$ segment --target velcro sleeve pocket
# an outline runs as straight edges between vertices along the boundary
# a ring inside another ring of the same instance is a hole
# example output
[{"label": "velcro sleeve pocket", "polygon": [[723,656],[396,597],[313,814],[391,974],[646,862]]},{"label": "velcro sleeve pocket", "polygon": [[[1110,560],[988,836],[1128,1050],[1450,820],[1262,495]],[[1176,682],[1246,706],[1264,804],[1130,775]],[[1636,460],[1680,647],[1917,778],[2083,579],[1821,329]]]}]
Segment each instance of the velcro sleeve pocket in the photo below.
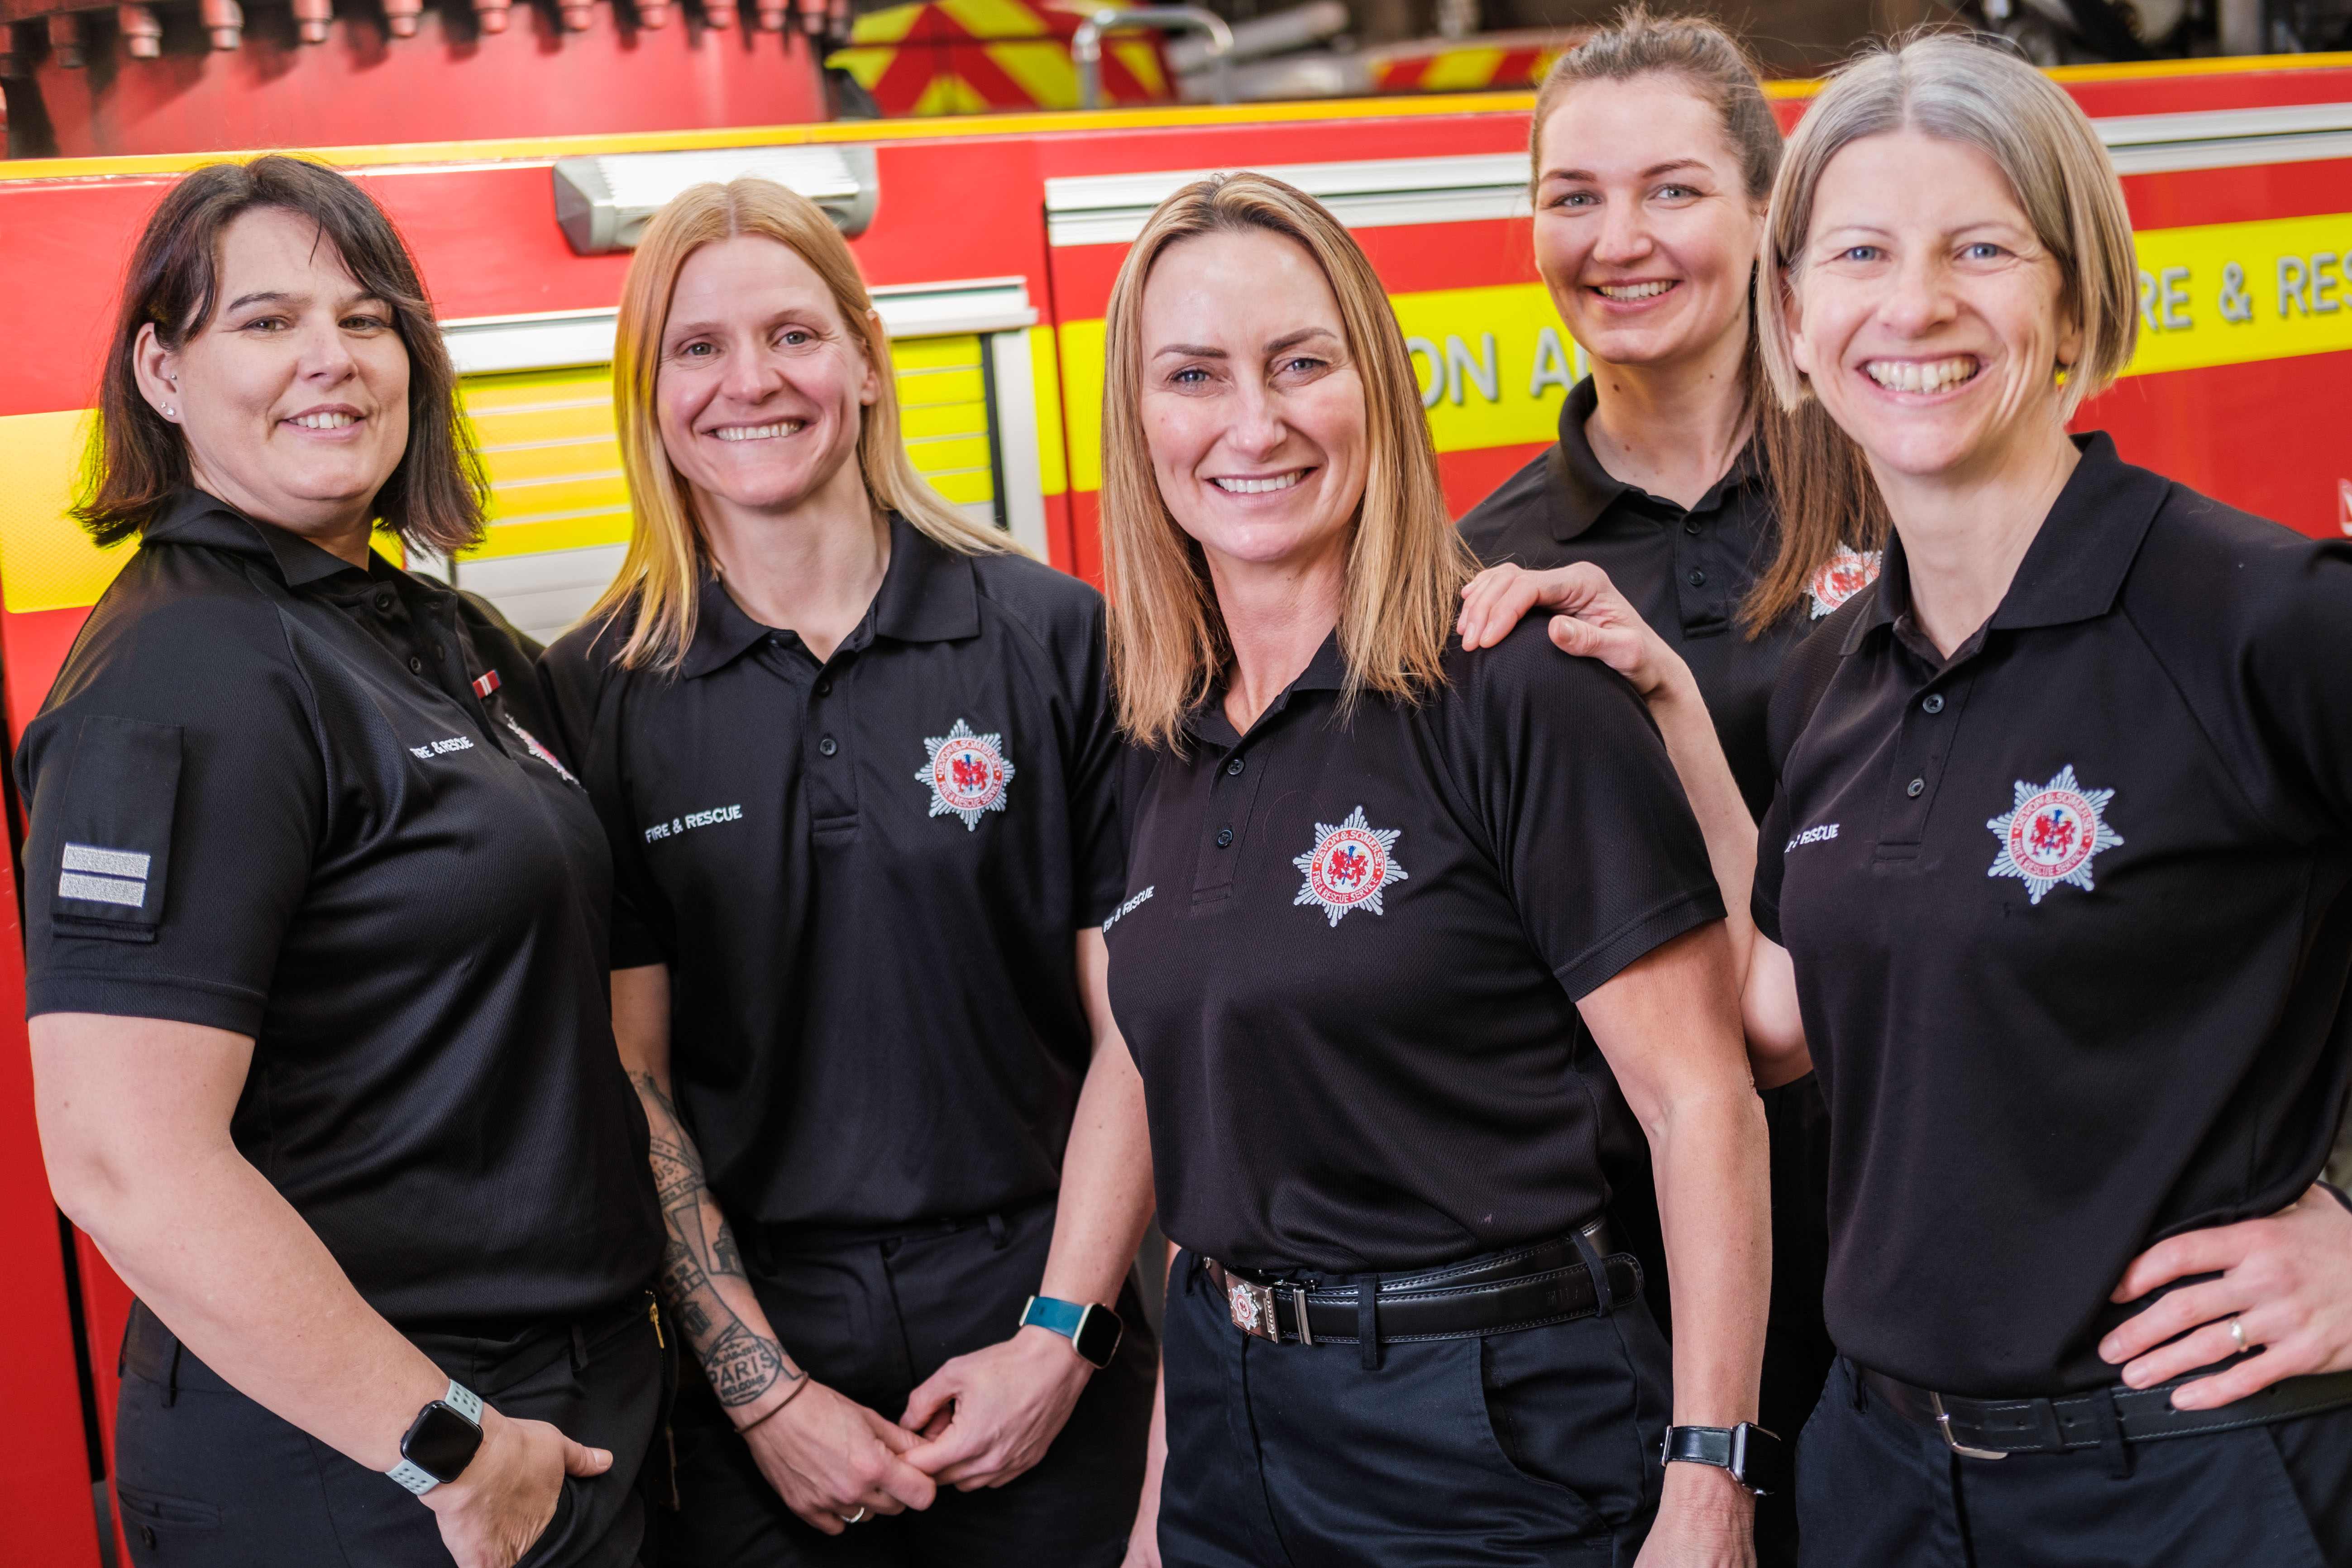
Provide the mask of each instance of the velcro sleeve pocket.
[{"label": "velcro sleeve pocket", "polygon": [[92,714],[81,721],[58,814],[56,864],[44,869],[52,895],[50,913],[58,933],[152,942],[164,911],[173,822],[181,773],[183,733],[180,727]]}]

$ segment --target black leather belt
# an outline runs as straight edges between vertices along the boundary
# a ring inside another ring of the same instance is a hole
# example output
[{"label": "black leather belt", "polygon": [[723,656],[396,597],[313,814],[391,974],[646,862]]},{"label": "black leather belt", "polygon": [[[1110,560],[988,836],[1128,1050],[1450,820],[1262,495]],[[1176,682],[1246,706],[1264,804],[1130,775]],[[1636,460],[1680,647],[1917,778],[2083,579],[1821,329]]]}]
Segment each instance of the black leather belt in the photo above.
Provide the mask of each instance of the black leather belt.
[{"label": "black leather belt", "polygon": [[2181,1412],[2170,1405],[2170,1394],[2186,1378],[2138,1391],[2118,1385],[2069,1396],[1989,1399],[1938,1394],[1856,1364],[1867,1393],[1912,1424],[1939,1433],[1953,1450],[1971,1458],[2000,1458],[2013,1454],[2054,1453],[2098,1447],[2109,1442],[2136,1443],[2245,1428],[2352,1405],[2352,1372],[2289,1378],[2219,1408]]},{"label": "black leather belt", "polygon": [[[1572,1237],[1559,1237],[1436,1270],[1377,1279],[1373,1331],[1381,1343],[1483,1336],[1572,1321],[1604,1311],[1585,1259],[1587,1247],[1607,1275],[1610,1310],[1636,1301],[1643,1279],[1640,1265],[1622,1248],[1605,1216],[1580,1230],[1584,1247]],[[1203,1258],[1204,1270],[1223,1294],[1233,1323],[1247,1334],[1277,1342],[1362,1344],[1362,1284],[1332,1285],[1234,1268]]]}]

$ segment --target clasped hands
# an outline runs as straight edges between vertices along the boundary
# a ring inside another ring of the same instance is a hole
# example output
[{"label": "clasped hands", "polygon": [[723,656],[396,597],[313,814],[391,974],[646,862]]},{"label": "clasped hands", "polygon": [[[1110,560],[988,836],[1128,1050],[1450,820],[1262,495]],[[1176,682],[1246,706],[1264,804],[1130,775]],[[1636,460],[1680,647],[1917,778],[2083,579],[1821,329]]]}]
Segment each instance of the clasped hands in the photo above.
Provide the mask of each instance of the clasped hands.
[{"label": "clasped hands", "polygon": [[950,1361],[911,1394],[897,1424],[820,1384],[804,1387],[766,1420],[751,1408],[744,1436],[762,1474],[798,1517],[825,1534],[838,1534],[858,1517],[929,1508],[942,1485],[966,1491],[1005,1485],[1035,1465],[1059,1433],[1093,1369],[1076,1354],[1068,1340],[1042,1328],[1025,1327],[1007,1340]]}]

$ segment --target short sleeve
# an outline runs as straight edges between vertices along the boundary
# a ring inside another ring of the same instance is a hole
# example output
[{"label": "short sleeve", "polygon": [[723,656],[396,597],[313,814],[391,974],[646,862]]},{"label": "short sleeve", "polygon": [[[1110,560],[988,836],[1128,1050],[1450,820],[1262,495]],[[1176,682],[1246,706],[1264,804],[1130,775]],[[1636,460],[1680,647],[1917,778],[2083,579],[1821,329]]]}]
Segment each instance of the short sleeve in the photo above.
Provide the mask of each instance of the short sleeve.
[{"label": "short sleeve", "polygon": [[1450,693],[1449,744],[1530,940],[1571,996],[1580,1000],[1654,948],[1725,913],[1701,833],[1654,722],[1633,688],[1603,665],[1562,654],[1549,642],[1544,617],[1531,617],[1492,650],[1448,658],[1459,684],[1466,668],[1466,691]]},{"label": "short sleeve", "polygon": [[66,1011],[160,1018],[257,1035],[287,928],[304,900],[326,817],[325,766],[311,704],[269,605],[196,596],[157,605],[101,605],[18,752],[17,774],[29,816],[24,863],[28,1017]]},{"label": "short sleeve", "polygon": [[2346,701],[2342,673],[2352,667],[2352,546],[2337,541],[2313,544],[2298,539],[2284,546],[2299,557],[2251,630],[2249,653],[2241,665],[2243,697],[2255,713],[2261,742],[2294,795],[2306,804],[2326,836],[2339,843],[2352,841],[2352,702]]},{"label": "short sleeve", "polygon": [[574,628],[545,650],[538,660],[539,687],[559,752],[576,772],[604,826],[614,862],[614,889],[611,910],[609,968],[616,971],[673,962],[668,944],[660,938],[653,914],[663,902],[644,865],[643,848],[626,803],[620,763],[619,715],[635,677],[611,658],[621,638],[617,621]]}]

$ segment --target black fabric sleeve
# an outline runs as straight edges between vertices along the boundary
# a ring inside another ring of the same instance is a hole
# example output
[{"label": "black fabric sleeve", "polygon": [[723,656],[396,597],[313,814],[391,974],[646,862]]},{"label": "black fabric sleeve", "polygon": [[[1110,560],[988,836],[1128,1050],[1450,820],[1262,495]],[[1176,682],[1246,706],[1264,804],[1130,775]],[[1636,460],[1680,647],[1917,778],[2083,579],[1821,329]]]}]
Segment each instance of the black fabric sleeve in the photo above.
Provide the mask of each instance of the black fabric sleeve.
[{"label": "black fabric sleeve", "polygon": [[1091,615],[1083,667],[1076,673],[1076,689],[1070,694],[1076,721],[1073,754],[1068,761],[1070,821],[1076,906],[1083,921],[1093,926],[1109,919],[1127,891],[1125,845],[1118,798],[1122,749],[1108,666],[1108,638],[1103,607],[1097,601]]},{"label": "black fabric sleeve", "polygon": [[614,869],[608,968],[618,970],[670,963],[671,953],[645,911],[651,886],[643,868],[643,841],[627,804],[621,763],[624,738],[619,732],[633,673],[616,665],[612,655],[625,638],[625,617],[598,626],[575,627],[545,650],[538,659],[538,686],[559,751],[579,777],[604,827]]},{"label": "black fabric sleeve", "polygon": [[1779,903],[1789,831],[1789,810],[1781,781],[1788,757],[1842,665],[1845,640],[1854,622],[1868,613],[1878,588],[1874,579],[1800,642],[1782,667],[1767,714],[1767,745],[1775,784],[1773,798],[1759,826],[1755,873],[1751,888],[1750,914],[1761,934],[1782,946]]},{"label": "black fabric sleeve", "polygon": [[2341,844],[2352,839],[2352,703],[2346,700],[2343,672],[2352,668],[2352,545],[2339,540],[2315,543],[2297,539],[2280,546],[2297,559],[2284,571],[2250,632],[2250,647],[2239,668],[2242,699],[2254,712],[2262,750],[2271,756],[2289,791],[2312,815],[2320,836]]},{"label": "black fabric sleeve", "polygon": [[40,716],[28,727],[16,763],[29,818],[24,863],[28,1017],[66,1011],[160,1018],[257,1035],[287,928],[304,900],[327,818],[326,766],[310,691],[288,651],[274,607],[262,602],[202,596],[142,605],[136,586],[98,608]]},{"label": "black fabric sleeve", "polygon": [[1704,840],[1656,726],[1641,700],[1622,679],[1597,662],[1564,655],[1550,644],[1544,617],[1530,617],[1493,650],[1448,659],[1466,691],[1448,695],[1455,719],[1448,750],[1467,763],[1467,788],[1529,938],[1572,998],[1580,999],[1661,944],[1725,913]]}]

